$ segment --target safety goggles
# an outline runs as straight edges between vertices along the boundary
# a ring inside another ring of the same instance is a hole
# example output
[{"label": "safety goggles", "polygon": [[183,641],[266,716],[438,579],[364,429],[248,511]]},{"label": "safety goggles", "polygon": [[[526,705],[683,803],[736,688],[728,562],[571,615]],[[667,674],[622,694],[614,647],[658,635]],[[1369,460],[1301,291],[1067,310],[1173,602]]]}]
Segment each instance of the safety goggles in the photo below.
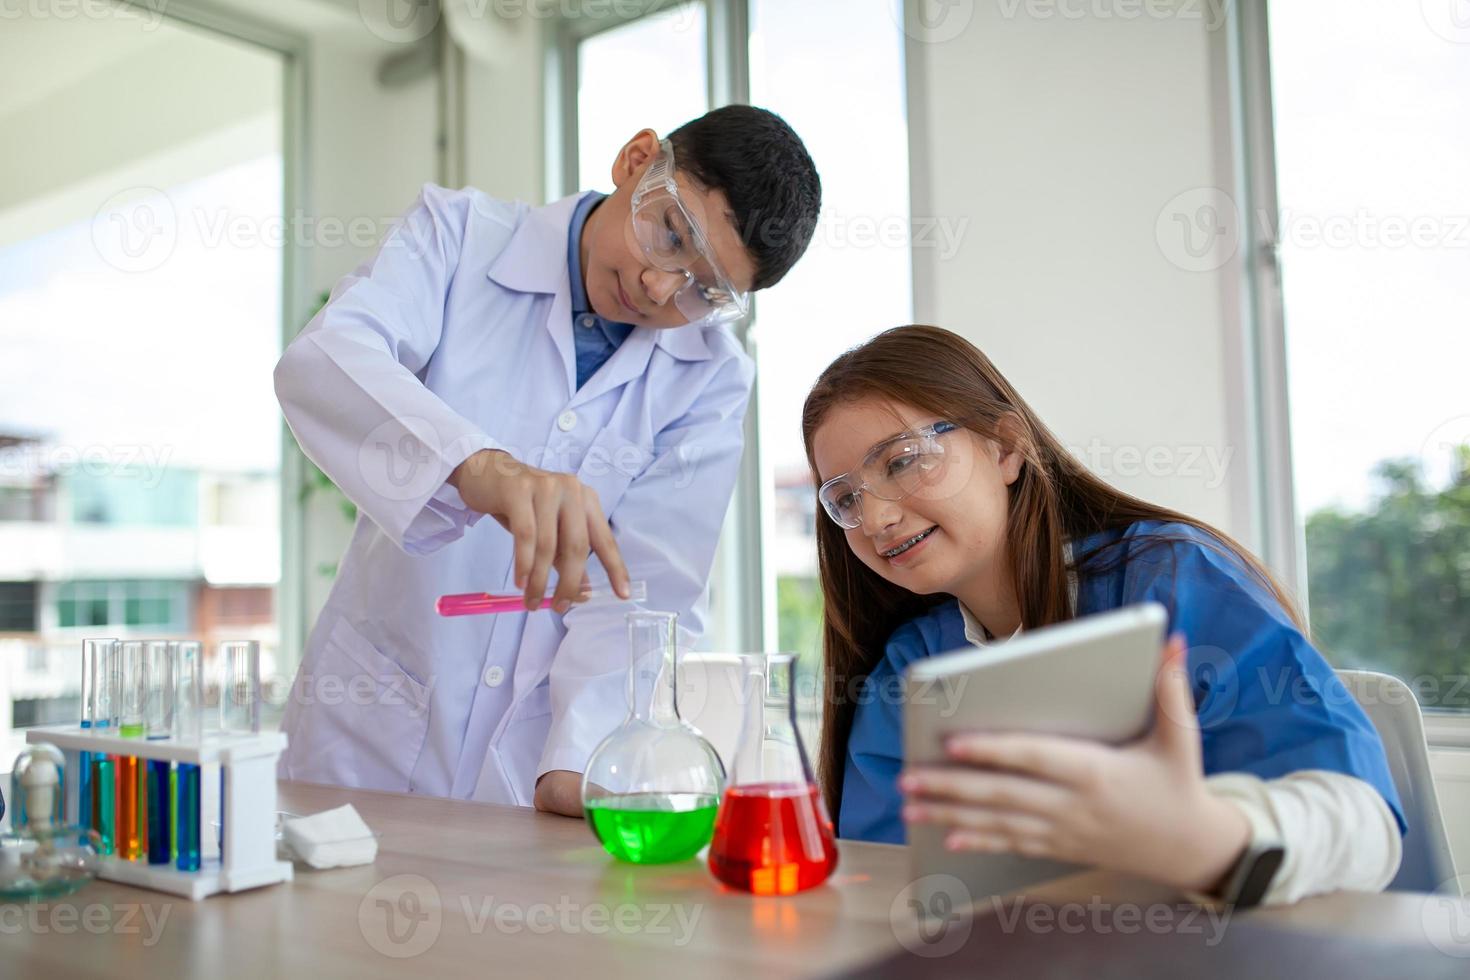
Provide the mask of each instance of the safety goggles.
[{"label": "safety goggles", "polygon": [[714,250],[700,224],[680,199],[674,177],[674,150],[669,140],[660,142],[660,152],[641,178],[631,197],[631,222],[636,241],[651,264],[662,271],[683,274],[686,280],[673,296],[676,307],[689,323],[724,323],[740,319],[748,310],[748,295],[735,287],[718,263]]},{"label": "safety goggles", "polygon": [[864,492],[886,501],[899,501],[938,478],[943,468],[945,449],[938,437],[958,429],[954,422],[937,421],[928,425],[895,436],[876,445],[868,452],[857,470],[837,475],[824,482],[818,490],[818,498],[830,519],[843,528],[858,528],[863,522],[861,499]]}]

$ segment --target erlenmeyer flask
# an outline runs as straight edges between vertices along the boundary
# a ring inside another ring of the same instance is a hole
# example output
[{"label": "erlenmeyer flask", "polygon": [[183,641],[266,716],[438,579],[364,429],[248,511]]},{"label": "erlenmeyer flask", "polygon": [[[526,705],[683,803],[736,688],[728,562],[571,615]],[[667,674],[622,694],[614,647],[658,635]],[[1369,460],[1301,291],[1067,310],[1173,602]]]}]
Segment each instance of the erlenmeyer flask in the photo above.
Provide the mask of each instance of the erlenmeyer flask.
[{"label": "erlenmeyer flask", "polygon": [[679,718],[676,696],[678,658],[676,613],[636,611],[627,614],[630,654],[627,688],[629,713],[624,722],[599,745],[588,762],[582,785],[582,800],[588,824],[607,851],[621,860],[642,864],[680,861],[692,857],[709,842],[724,780],[724,770],[716,751],[695,727]]},{"label": "erlenmeyer flask", "polygon": [[796,724],[794,698],[794,656],[788,653],[746,659],[745,706],[740,738],[717,819],[708,857],[709,868],[719,880],[733,887],[760,895],[787,895],[819,885],[835,870],[838,858],[833,827],[811,769]]}]

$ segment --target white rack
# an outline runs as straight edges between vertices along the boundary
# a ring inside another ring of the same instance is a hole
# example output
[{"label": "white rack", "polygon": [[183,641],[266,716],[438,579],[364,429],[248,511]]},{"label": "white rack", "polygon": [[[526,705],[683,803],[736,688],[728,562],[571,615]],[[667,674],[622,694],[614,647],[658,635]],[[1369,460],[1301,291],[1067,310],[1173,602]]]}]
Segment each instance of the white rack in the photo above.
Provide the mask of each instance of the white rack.
[{"label": "white rack", "polygon": [[[220,767],[224,777],[222,856],[203,856],[198,871],[179,871],[173,863],[154,865],[144,860],[130,861],[114,855],[101,857],[99,877],[197,900],[214,894],[232,892],[292,880],[292,864],[276,858],[276,760],[287,744],[285,733],[212,734],[195,743],[168,739],[123,738],[78,726],[53,726],[27,729],[27,742],[54,744],[65,755],[66,819],[69,824],[79,823],[80,752],[133,757],[143,760],[162,760]],[[213,833],[207,813],[201,814],[201,838]]]}]

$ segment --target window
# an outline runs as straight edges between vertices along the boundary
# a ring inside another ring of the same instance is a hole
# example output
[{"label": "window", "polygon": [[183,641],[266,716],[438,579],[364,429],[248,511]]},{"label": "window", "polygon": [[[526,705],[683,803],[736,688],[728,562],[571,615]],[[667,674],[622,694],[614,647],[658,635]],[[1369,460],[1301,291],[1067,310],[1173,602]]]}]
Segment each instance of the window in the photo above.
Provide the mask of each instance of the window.
[{"label": "window", "polygon": [[131,580],[123,581],[66,581],[57,588],[57,625],[62,628],[96,627],[149,629],[169,633],[182,633],[193,627],[190,605],[191,583],[186,581]]},{"label": "window", "polygon": [[[577,44],[576,136],[577,140],[577,190],[595,189],[611,190],[609,175],[614,155],[637,131],[648,126],[662,135],[707,111],[706,17],[703,3],[685,3],[582,38]],[[595,18],[585,26],[602,27]]]},{"label": "window", "polygon": [[1464,313],[1470,306],[1470,130],[1470,64],[1464,44],[1437,31],[1416,4],[1334,5],[1331,10],[1281,2],[1268,7],[1274,116],[1280,252],[1297,512],[1304,524],[1311,626],[1325,654],[1339,666],[1384,670],[1404,677],[1427,707],[1470,709],[1470,693],[1458,682],[1470,669],[1470,407],[1465,380],[1470,344]]},{"label": "window", "polygon": [[783,281],[757,297],[753,335],[759,371],[759,427],[764,501],[766,648],[798,653],[799,708],[808,719],[805,736],[811,745],[816,723],[821,601],[816,575],[815,497],[799,428],[805,396],[823,369],[839,354],[882,330],[912,321],[911,246],[914,236],[909,207],[908,142],[901,19],[891,3],[853,4],[844,0],[809,0],[799,5],[779,0],[751,0],[750,101],[780,114],[802,138],[818,167],[823,191],[821,222],[808,252]]},{"label": "window", "polygon": [[[563,145],[553,149],[569,159],[560,177],[564,190],[606,186],[612,153],[644,125],[664,133],[707,110],[709,90],[742,96],[738,76],[749,74],[749,101],[781,114],[806,142],[823,180],[822,223],[806,256],[781,284],[757,295],[749,345],[759,366],[757,440],[747,444],[747,465],[759,459],[760,478],[751,482],[761,499],[762,593],[742,600],[763,605],[766,634],[751,643],[799,653],[803,695],[812,691],[819,650],[820,598],[816,583],[814,527],[816,509],[797,424],[805,394],[823,368],[843,350],[886,328],[911,321],[910,245],[915,236],[909,208],[903,38],[897,0],[860,5],[834,0],[712,0],[676,5],[650,3],[651,14],[611,27],[587,15],[561,27]],[[738,39],[707,34],[749,22],[748,48],[727,65],[731,77],[712,78],[708,52],[739,50]],[[742,632],[719,608],[721,589],[716,589],[714,619],[730,637]]]},{"label": "window", "polygon": [[[281,576],[281,426],[270,377],[280,346],[285,242],[295,240],[286,222],[284,145],[288,58],[280,52],[123,7],[104,17],[11,19],[0,35],[0,116],[0,138],[11,178],[0,189],[0,528],[0,615],[18,633],[0,655],[44,667],[13,680],[0,707],[0,752],[11,758],[19,741],[10,721],[75,718],[80,636],[100,634],[122,638],[183,635],[196,626],[192,597],[206,584],[276,589]],[[202,507],[212,487],[246,479],[265,482],[267,490],[221,516]],[[253,624],[269,655],[278,638],[274,620]],[[25,619],[20,589],[30,591],[32,614]]]},{"label": "window", "polygon": [[36,618],[37,590],[35,582],[0,582],[0,633],[15,632],[29,632],[35,630]]}]

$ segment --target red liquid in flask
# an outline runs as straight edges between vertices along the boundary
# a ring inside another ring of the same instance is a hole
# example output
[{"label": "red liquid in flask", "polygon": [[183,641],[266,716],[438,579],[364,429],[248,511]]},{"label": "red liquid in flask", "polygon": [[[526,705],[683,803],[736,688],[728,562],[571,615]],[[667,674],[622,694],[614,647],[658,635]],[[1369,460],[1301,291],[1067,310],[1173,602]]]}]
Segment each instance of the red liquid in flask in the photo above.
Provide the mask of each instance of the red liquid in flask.
[{"label": "red liquid in flask", "polygon": [[717,818],[707,863],[715,877],[733,887],[759,895],[788,895],[811,888],[826,880],[836,867],[838,858],[833,829],[815,785],[784,783],[755,783],[728,788]]}]

